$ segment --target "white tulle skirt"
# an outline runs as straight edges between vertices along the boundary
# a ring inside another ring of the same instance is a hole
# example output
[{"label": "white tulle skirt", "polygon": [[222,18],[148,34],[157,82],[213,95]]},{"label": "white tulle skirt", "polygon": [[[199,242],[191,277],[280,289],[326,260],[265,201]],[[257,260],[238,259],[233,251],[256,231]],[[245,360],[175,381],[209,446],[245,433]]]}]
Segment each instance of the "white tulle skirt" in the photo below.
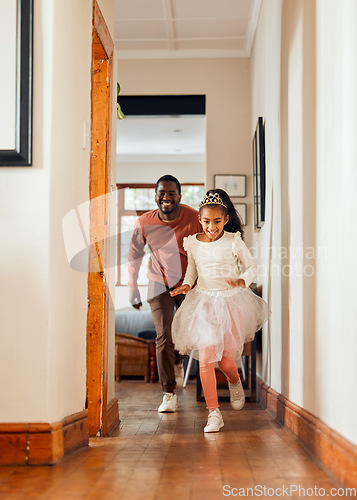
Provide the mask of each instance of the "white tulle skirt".
[{"label": "white tulle skirt", "polygon": [[248,288],[235,288],[219,291],[205,291],[196,287],[188,292],[185,299],[175,314],[172,325],[172,338],[176,349],[182,354],[192,354],[195,359],[207,362],[213,362],[220,361],[223,356],[234,358],[239,357],[243,350],[244,343],[254,339],[255,332],[259,330],[266,321],[270,313],[267,303]]}]

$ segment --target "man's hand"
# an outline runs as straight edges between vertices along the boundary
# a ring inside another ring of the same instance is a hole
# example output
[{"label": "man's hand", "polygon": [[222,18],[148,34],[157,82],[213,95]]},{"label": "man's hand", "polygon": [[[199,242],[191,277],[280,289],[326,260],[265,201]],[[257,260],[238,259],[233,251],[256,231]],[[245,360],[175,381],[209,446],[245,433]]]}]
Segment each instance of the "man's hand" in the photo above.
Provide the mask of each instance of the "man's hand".
[{"label": "man's hand", "polygon": [[240,287],[244,288],[246,287],[245,280],[243,279],[234,279],[228,278],[224,280],[231,286],[234,287]]},{"label": "man's hand", "polygon": [[141,297],[138,288],[134,288],[136,289],[130,289],[129,292],[129,301],[134,308],[139,309],[142,305]]},{"label": "man's hand", "polygon": [[170,292],[169,292],[172,297],[173,297],[179,294],[185,294],[189,291],[191,290],[191,286],[187,284],[186,285],[182,285],[176,288]]}]

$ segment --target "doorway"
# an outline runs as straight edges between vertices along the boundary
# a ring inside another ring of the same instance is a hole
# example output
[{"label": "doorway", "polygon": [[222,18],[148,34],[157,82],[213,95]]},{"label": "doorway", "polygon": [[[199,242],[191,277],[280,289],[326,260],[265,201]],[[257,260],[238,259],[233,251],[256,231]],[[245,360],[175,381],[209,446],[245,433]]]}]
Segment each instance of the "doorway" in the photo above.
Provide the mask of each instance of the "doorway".
[{"label": "doorway", "polygon": [[[154,328],[149,305],[146,300],[148,280],[146,274],[146,269],[148,262],[148,255],[146,251],[141,267],[138,279],[138,285],[143,305],[139,312],[129,304],[128,273],[128,252],[135,223],[138,217],[147,211],[157,208],[154,198],[155,184],[162,175],[171,174],[180,181],[182,189],[182,203],[197,209],[205,191],[206,163],[206,132],[205,95],[125,96],[119,95],[118,101],[127,118],[117,123],[117,178],[118,202],[117,211],[118,225],[117,260],[118,264],[116,286],[115,302],[117,331],[123,333],[137,336],[143,334],[142,330]],[[146,390],[142,374],[135,381],[135,388]],[[120,396],[120,381],[115,387]]]},{"label": "doorway", "polygon": [[90,436],[107,436],[119,422],[118,402],[115,398],[108,401],[108,346],[109,302],[110,298],[109,289],[109,209],[110,205],[109,200],[111,172],[111,139],[113,96],[113,54],[114,44],[102,14],[96,1],[94,0],[93,6],[92,54],[91,77],[91,152],[89,190],[90,198],[90,246],[88,284],[87,345],[87,400],[89,432]]},{"label": "doorway", "polygon": [[[196,208],[203,197],[206,171],[206,95],[120,95],[117,100],[127,117],[117,123],[117,169],[116,176],[118,195],[117,203],[118,233],[118,267],[116,281],[115,310],[133,310],[129,303],[126,284],[128,279],[127,261],[130,239],[136,219],[145,212],[157,208],[154,199],[154,189],[156,181],[163,175],[170,174],[174,176],[180,181],[182,188],[182,202]],[[139,276],[139,289],[144,302],[144,309],[150,309],[146,303],[147,281],[145,269],[148,255],[146,255]]]}]

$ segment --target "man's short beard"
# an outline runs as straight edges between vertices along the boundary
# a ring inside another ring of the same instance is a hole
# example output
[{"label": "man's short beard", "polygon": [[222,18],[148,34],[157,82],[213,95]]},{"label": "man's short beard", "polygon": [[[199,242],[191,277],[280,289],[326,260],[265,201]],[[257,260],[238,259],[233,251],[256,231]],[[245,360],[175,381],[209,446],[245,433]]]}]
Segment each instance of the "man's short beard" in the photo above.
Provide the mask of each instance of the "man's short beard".
[{"label": "man's short beard", "polygon": [[160,210],[163,214],[168,215],[172,213],[174,211],[175,207],[175,206],[170,210],[169,211],[165,210],[167,211],[162,210],[161,205],[160,206]]}]

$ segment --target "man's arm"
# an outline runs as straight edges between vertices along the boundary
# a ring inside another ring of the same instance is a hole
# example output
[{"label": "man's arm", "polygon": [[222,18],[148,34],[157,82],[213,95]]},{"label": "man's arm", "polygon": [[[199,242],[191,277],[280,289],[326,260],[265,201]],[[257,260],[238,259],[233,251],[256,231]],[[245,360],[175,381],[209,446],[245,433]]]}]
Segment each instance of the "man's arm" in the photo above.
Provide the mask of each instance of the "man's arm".
[{"label": "man's arm", "polygon": [[138,220],[135,224],[134,231],[132,236],[129,250],[128,255],[128,266],[129,278],[128,282],[129,292],[129,301],[134,308],[140,309],[142,303],[140,294],[137,283],[138,279],[139,272],[144,254],[145,254],[144,248],[146,243],[142,228]]}]

